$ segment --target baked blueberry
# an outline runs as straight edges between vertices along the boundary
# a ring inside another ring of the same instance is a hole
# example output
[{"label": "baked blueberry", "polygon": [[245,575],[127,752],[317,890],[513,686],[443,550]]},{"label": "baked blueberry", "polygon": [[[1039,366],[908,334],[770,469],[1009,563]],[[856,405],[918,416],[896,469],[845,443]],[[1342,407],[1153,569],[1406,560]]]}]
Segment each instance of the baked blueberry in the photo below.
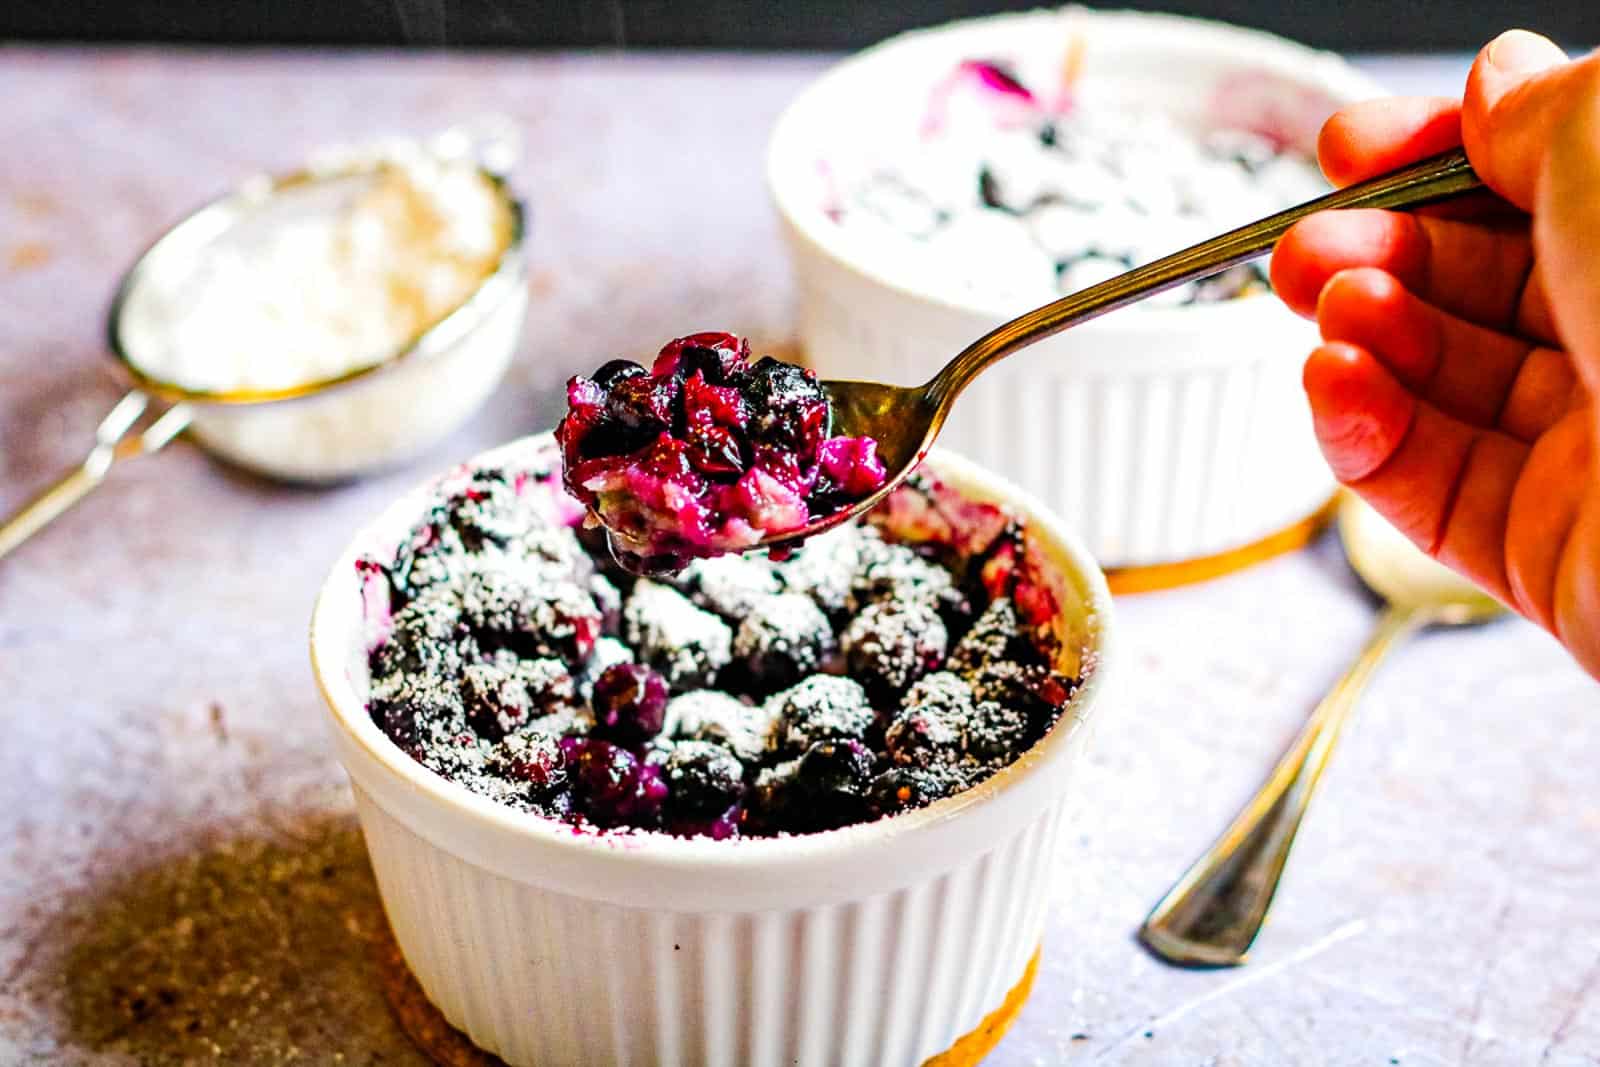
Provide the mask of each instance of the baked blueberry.
[{"label": "baked blueberry", "polygon": [[868,796],[868,809],[873,817],[884,817],[921,807],[964,790],[972,783],[963,767],[942,765],[929,768],[894,766],[877,775],[870,786]]},{"label": "baked blueberry", "polygon": [[623,826],[650,827],[658,824],[667,792],[659,767],[644,762],[626,749],[605,740],[592,738],[568,738],[559,743],[566,758],[577,811],[601,828]]},{"label": "baked blueberry", "polygon": [[860,680],[875,701],[891,705],[917,680],[940,666],[945,656],[948,638],[943,620],[932,604],[924,600],[891,598],[871,602],[852,619],[841,636],[841,645],[850,675]]},{"label": "baked blueberry", "polygon": [[522,660],[502,651],[492,659],[467,666],[462,672],[461,687],[462,704],[467,721],[479,735],[490,740],[497,740],[523,727],[536,718],[574,714],[580,706],[576,683],[563,661],[553,659]]},{"label": "baked blueberry", "polygon": [[746,834],[767,835],[789,832],[805,832],[805,795],[798,776],[799,759],[795,758],[769,765],[758,772],[745,800],[741,816],[741,832]]},{"label": "baked blueberry", "polygon": [[743,764],[731,752],[719,745],[703,741],[678,741],[660,766],[668,791],[665,811],[669,830],[683,825],[697,829],[725,814],[739,802],[745,790]]},{"label": "baked blueberry", "polygon": [[886,728],[884,742],[890,758],[898,765],[922,768],[958,764],[968,760],[985,765],[1002,764],[1015,758],[1027,744],[1028,718],[1021,710],[977,699],[968,683],[951,672],[936,672],[914,685]]},{"label": "baked blueberry", "polygon": [[877,539],[877,532],[855,524],[846,524],[807,540],[776,572],[785,591],[810,596],[830,619],[837,623],[847,616],[852,586],[862,561],[863,541]]},{"label": "baked blueberry", "polygon": [[809,829],[831,829],[861,821],[866,817],[869,791],[872,782],[875,762],[872,751],[860,741],[849,739],[816,741],[799,760],[795,770],[805,808],[803,819]]},{"label": "baked blueberry", "polygon": [[892,717],[885,731],[885,748],[891,759],[899,765],[925,769],[934,766],[958,764],[963,759],[965,746],[961,726],[950,709],[939,705],[918,705],[900,709]]},{"label": "baked blueberry", "polygon": [[723,691],[706,689],[692,691],[673,697],[667,706],[663,735],[674,740],[695,740],[713,742],[726,748],[742,761],[754,763],[761,759],[766,750],[772,719],[771,713],[763,707],[750,705]]},{"label": "baked blueberry", "polygon": [[947,622],[970,618],[970,604],[949,570],[906,546],[878,541],[864,541],[861,566],[853,579],[850,596],[850,608],[859,612],[874,603],[886,600],[926,604],[934,607]]},{"label": "baked blueberry", "polygon": [[371,709],[376,722],[398,745],[431,770],[448,778],[468,778],[480,772],[488,746],[465,721],[458,694],[427,680],[411,679],[394,695],[374,701]]},{"label": "baked blueberry", "polygon": [[1075,687],[1073,680],[1052,670],[1019,619],[1012,600],[1004,597],[994,600],[952,650],[946,667],[967,681],[977,699],[1021,710],[1029,721],[1030,737],[1036,737],[1051,725],[1070,698]]},{"label": "baked blueberry", "polygon": [[755,692],[768,692],[789,686],[820,669],[836,649],[835,635],[827,618],[813,600],[801,594],[782,594],[764,598],[754,604],[739,624],[733,641],[732,654],[742,680]]},{"label": "baked blueberry", "polygon": [[370,655],[370,664],[375,686],[380,686],[389,678],[420,677],[452,679],[458,676],[466,663],[478,656],[478,647],[461,615],[459,600],[445,591],[421,594],[407,602],[392,618],[389,636]]},{"label": "baked blueberry", "polygon": [[602,365],[591,377],[601,387],[609,390],[628,378],[648,376],[649,371],[638,363],[625,359],[614,359]]},{"label": "baked blueberry", "polygon": [[595,594],[588,585],[598,572],[595,562],[587,553],[572,530],[565,528],[552,528],[537,524],[538,520],[529,515],[532,509],[525,506],[522,510],[524,527],[520,533],[507,543],[502,551],[504,555],[529,572],[541,574],[540,581],[569,581]]},{"label": "baked blueberry", "polygon": [[412,691],[403,691],[390,696],[377,696],[370,702],[368,711],[377,727],[398,746],[420,760],[421,755],[419,744],[422,723],[452,715],[452,708],[437,702],[432,702]]},{"label": "baked blueberry", "polygon": [[772,718],[769,748],[781,757],[802,755],[816,742],[826,740],[866,740],[875,722],[875,714],[862,687],[850,678],[824,675],[815,675],[770,698],[766,706]]},{"label": "baked blueberry", "polygon": [[547,800],[555,794],[566,790],[568,785],[568,770],[559,740],[553,736],[536,732],[509,735],[492,751],[487,760],[490,770],[504,779],[526,786],[530,797],[537,800]]},{"label": "baked blueberry", "polygon": [[676,590],[654,581],[638,581],[624,608],[623,631],[625,639],[642,661],[661,673],[674,691],[706,687],[731,658],[732,633],[727,624],[713,614],[697,608]]},{"label": "baked blueberry", "polygon": [[772,564],[764,558],[745,555],[726,555],[692,561],[675,578],[673,584],[682,591],[699,607],[713,612],[736,625],[760,602],[782,591],[783,587]]},{"label": "baked blueberry", "polygon": [[1012,601],[1008,598],[1000,598],[991,602],[950,650],[948,669],[963,675],[973,674],[992,663],[1008,662],[1037,663],[1040,657],[1033,643],[1021,627]]},{"label": "baked blueberry", "polygon": [[814,794],[848,794],[854,796],[863,796],[872,778],[875,760],[872,751],[860,741],[848,739],[818,741],[812,744],[800,758],[797,771],[807,790]]},{"label": "baked blueberry", "polygon": [[386,569],[393,593],[393,604],[400,607],[434,586],[446,585],[459,577],[453,568],[462,563],[464,552],[459,537],[450,526],[442,505],[436,505],[413,530],[411,536],[397,548],[395,560]]},{"label": "baked blueberry", "polygon": [[763,443],[812,457],[829,432],[831,411],[827,395],[818,382],[813,371],[764,356],[751,367],[745,393],[749,405],[752,435]]},{"label": "baked blueberry", "polygon": [[963,677],[969,682],[977,699],[1019,710],[1028,721],[1030,739],[1040,736],[1055,722],[1070,699],[1076,687],[1074,680],[1045,666],[1007,661],[994,661]]},{"label": "baked blueberry", "polygon": [[668,697],[667,683],[659,673],[642,664],[622,663],[609,667],[599,677],[593,686],[592,701],[595,719],[594,733],[623,746],[636,748],[657,735],[662,728]]},{"label": "baked blueberry", "polygon": [[606,669],[617,664],[634,662],[634,654],[627,644],[615,637],[604,636],[597,639],[591,657],[576,676],[580,695],[586,701],[592,700],[593,688],[595,682]]},{"label": "baked blueberry", "polygon": [[486,566],[472,571],[464,582],[461,597],[461,613],[480,645],[486,650],[504,649],[529,658],[559,658],[574,668],[587,661],[600,634],[602,618],[592,598],[582,588],[570,582],[541,581],[538,572],[520,573],[510,567]]},{"label": "baked blueberry", "polygon": [[1005,766],[1019,758],[1034,739],[1028,714],[1021,709],[991,701],[978,701],[975,706],[975,713],[966,730],[965,741],[968,754],[980,763],[992,768]]},{"label": "baked blueberry", "polygon": [[671,431],[675,416],[674,407],[683,383],[672,378],[647,375],[629,376],[614,381],[607,390],[606,413],[612,421],[644,439],[651,435]]},{"label": "baked blueberry", "polygon": [[468,554],[480,552],[487,546],[503,547],[518,537],[527,524],[518,504],[515,491],[498,471],[482,471],[476,473],[467,485],[457,490],[445,499],[442,508],[443,517],[459,538],[462,546]]}]

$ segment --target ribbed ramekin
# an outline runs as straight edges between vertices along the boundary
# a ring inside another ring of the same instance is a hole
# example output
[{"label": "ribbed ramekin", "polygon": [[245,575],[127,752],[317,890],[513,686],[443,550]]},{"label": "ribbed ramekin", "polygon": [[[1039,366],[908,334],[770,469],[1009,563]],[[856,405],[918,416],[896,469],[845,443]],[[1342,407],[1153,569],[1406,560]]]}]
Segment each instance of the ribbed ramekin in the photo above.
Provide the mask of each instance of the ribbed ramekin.
[{"label": "ribbed ramekin", "polygon": [[[1097,558],[1110,567],[1152,566],[1215,556],[1259,542],[1307,518],[1328,502],[1335,484],[1316,447],[1300,379],[1301,358],[1317,343],[1315,330],[1267,296],[1206,305],[1134,308],[1083,325],[1013,357],[975,383],[957,406],[942,438],[947,445],[1012,478],[1076,526]],[[1268,121],[1290,129],[1305,150],[1322,119],[1344,103],[1380,95],[1379,87],[1339,58],[1264,33],[1174,16],[1067,9],[980,18],[896,37],[838,65],[805,90],[780,118],[769,145],[767,179],[791,247],[799,299],[799,334],[808,362],[825,377],[877,379],[907,385],[923,381],[969,342],[1027,308],[953,299],[891,268],[825,215],[818,167],[886,121],[916,122],[911,103],[960,60],[1065,53],[1070,35],[1081,41],[1081,82],[1192,117],[1226,98],[1237,122]]]},{"label": "ribbed ramekin", "polygon": [[[312,656],[394,935],[423,990],[453,1025],[512,1065],[616,1064],[913,1066],[949,1048],[1005,1002],[1038,946],[1065,802],[1111,663],[1111,605],[1104,579],[1078,540],[1032,498],[952,454],[935,453],[927,463],[942,479],[977,498],[1002,501],[1025,518],[1066,589],[1068,623],[1082,638],[1086,680],[1058,725],[1018,762],[972,790],[903,816],[821,834],[735,841],[581,834],[564,825],[513,811],[432,774],[393,745],[369,719],[365,699],[369,637],[356,560],[387,555],[421,514],[432,483],[405,495],[357,537],[334,566],[316,604],[311,633]],[[552,444],[547,434],[486,453],[473,463],[506,466]]]}]

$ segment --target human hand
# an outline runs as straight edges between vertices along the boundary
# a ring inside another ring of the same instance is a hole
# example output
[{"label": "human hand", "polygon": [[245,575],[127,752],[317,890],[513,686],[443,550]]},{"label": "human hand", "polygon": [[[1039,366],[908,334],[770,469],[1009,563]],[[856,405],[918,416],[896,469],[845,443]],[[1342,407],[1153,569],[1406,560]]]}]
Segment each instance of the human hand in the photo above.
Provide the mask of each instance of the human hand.
[{"label": "human hand", "polygon": [[1399,98],[1357,104],[1332,117],[1321,132],[1318,154],[1329,179],[1342,186],[1463,143],[1477,171],[1496,194],[1420,216],[1374,211],[1329,212],[1302,221],[1281,240],[1271,264],[1275,289],[1295,311],[1318,319],[1324,342],[1307,360],[1304,377],[1320,445],[1335,474],[1424,549],[1556,635],[1590,673],[1600,677],[1600,468],[1596,464],[1597,398],[1600,394],[1600,51],[1573,62],[1545,37],[1513,30],[1486,46],[1473,63],[1463,100]]}]

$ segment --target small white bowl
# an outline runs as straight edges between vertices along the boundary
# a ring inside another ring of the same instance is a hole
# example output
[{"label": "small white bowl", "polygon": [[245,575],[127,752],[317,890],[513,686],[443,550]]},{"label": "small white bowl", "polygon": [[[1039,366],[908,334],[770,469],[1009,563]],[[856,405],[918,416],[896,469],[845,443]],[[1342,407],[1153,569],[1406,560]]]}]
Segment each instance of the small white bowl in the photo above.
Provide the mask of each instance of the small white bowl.
[{"label": "small white bowl", "polygon": [[[1295,525],[1327,505],[1335,485],[1314,441],[1300,378],[1301,359],[1316,344],[1316,331],[1268,296],[1255,296],[1207,305],[1131,308],[1040,343],[986,373],[959,401],[942,442],[1011,478],[1077,527],[1096,557],[1109,567],[1137,567],[1200,559],[1246,547]],[[914,265],[891,266],[825,215],[819,170],[892,129],[917,122],[933,85],[962,60],[1064,55],[1074,34],[1082,43],[1080,84],[1114,99],[1196,120],[1215,118],[1225,105],[1234,123],[1269,120],[1307,152],[1322,121],[1341,105],[1382,94],[1377,85],[1339,58],[1260,32],[1174,16],[1064,9],[974,19],[896,37],[838,65],[806,89],[780,117],[768,151],[768,182],[791,246],[799,296],[799,333],[808,362],[824,376],[919,384],[970,342],[1028,307],[953,298],[918,278]]]},{"label": "small white bowl", "polygon": [[[407,494],[358,535],[333,568],[318,599],[311,630],[312,657],[394,934],[422,989],[453,1025],[512,1065],[617,1064],[862,1065],[914,1067],[975,1029],[1019,984],[1041,937],[1049,876],[1089,718],[1104,689],[1111,650],[1111,602],[1102,574],[1072,534],[1031,498],[955,456],[940,452],[927,459],[937,476],[975,498],[1004,502],[1027,521],[1044,559],[1063,579],[1065,622],[1082,638],[1085,680],[1058,725],[1016,763],[965,793],[890,819],[813,835],[730,841],[588,834],[496,804],[424,769],[379,732],[366,710],[368,628],[356,560],[388,557],[422,513],[433,482]],[[472,465],[513,466],[555,446],[547,434],[483,454]]]}]

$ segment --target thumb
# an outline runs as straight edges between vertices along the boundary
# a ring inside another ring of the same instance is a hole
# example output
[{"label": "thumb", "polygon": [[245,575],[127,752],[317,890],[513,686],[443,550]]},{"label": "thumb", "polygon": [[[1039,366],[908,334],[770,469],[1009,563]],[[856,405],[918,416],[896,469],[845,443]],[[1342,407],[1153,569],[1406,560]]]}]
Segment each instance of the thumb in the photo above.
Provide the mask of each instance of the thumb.
[{"label": "thumb", "polygon": [[1478,54],[1468,78],[1462,109],[1462,138],[1468,154],[1478,172],[1495,191],[1524,211],[1532,211],[1537,181],[1553,129],[1571,107],[1575,86],[1600,64],[1600,53],[1571,63],[1564,52],[1548,38],[1523,30],[1511,30],[1497,37]]},{"label": "thumb", "polygon": [[1551,125],[1546,157],[1536,185],[1533,228],[1536,258],[1556,330],[1591,393],[1600,393],[1600,196],[1595,195],[1600,186],[1600,63],[1590,62],[1584,76],[1573,79],[1571,104]]}]

